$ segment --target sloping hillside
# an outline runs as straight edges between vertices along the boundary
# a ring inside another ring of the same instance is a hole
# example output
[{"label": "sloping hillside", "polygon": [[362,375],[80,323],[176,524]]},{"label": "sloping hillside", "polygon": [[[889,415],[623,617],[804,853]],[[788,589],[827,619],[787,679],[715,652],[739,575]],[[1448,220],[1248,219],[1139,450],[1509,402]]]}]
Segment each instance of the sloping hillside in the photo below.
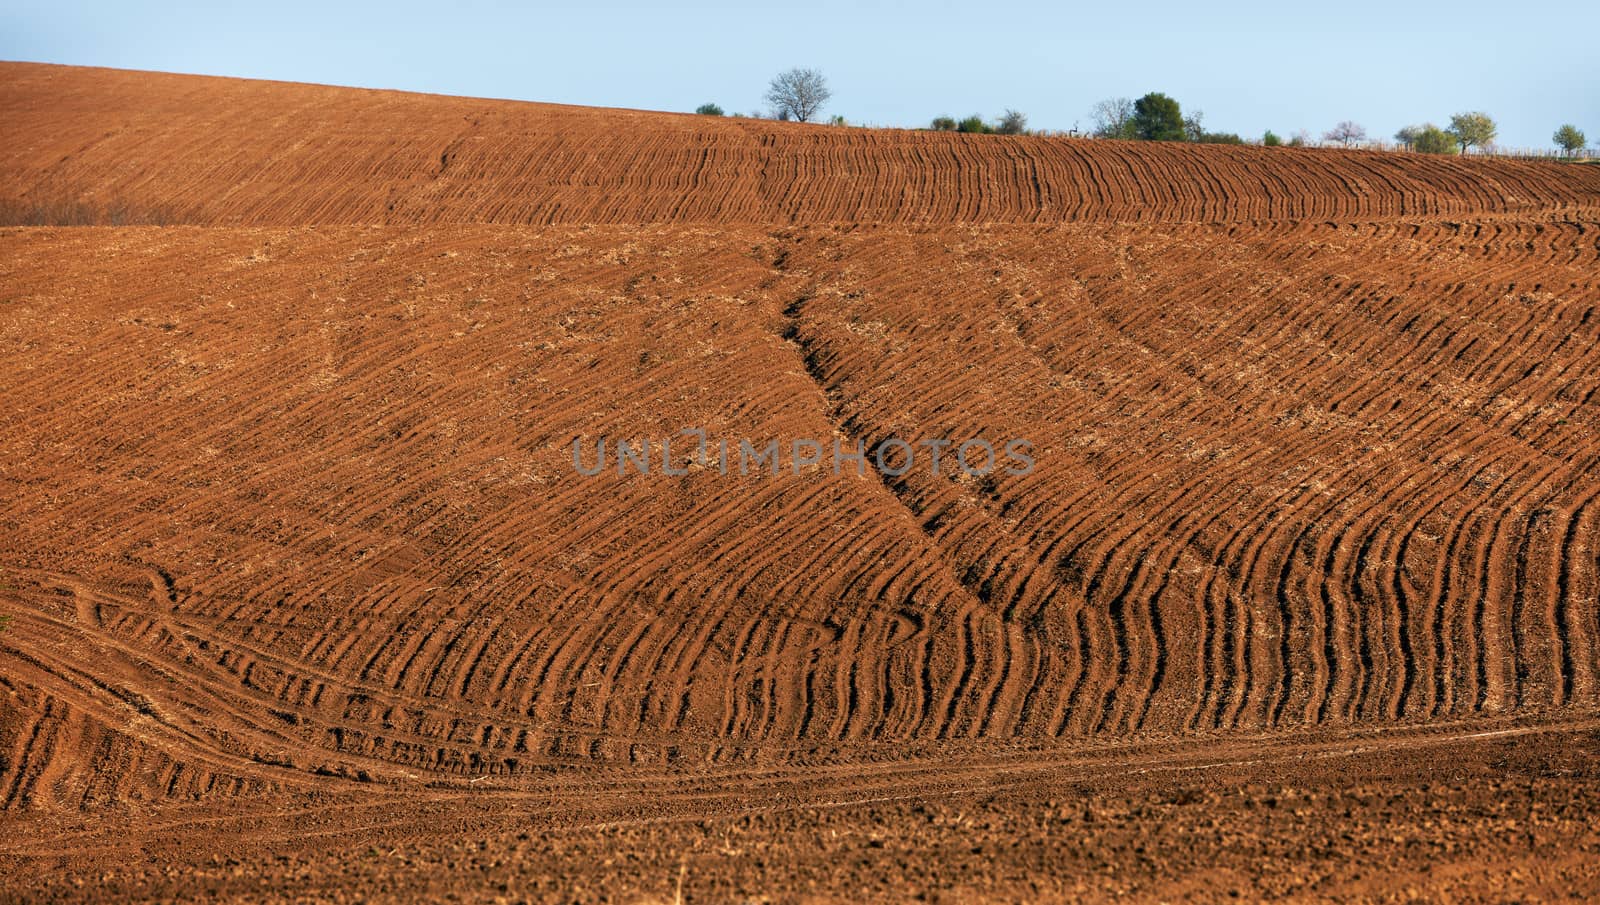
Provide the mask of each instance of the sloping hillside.
[{"label": "sloping hillside", "polygon": [[[1594,886],[1600,773],[1600,216],[1593,168],[1355,153],[1134,145],[826,128],[6,63],[0,94],[0,196],[68,220],[160,215],[181,225],[0,228],[0,814],[7,879],[22,900],[245,897],[260,891],[240,862],[299,899],[506,897],[630,901],[675,875],[708,901],[804,886],[835,896],[953,888],[981,875],[1003,901],[1348,895],[1409,883],[1439,899],[1529,876],[1557,893]],[[915,468],[796,461],[795,439],[870,450],[896,437],[916,446]],[[962,442],[1026,440],[1034,467],[971,475],[949,464]],[[775,469],[686,454],[683,430],[781,452]],[[618,465],[619,441],[653,443],[651,475]],[[928,461],[926,440],[949,440],[943,472]],[[606,877],[577,893],[560,879]]]},{"label": "sloping hillside", "polygon": [[79,201],[123,211],[126,221],[240,225],[501,223],[920,223],[1114,221],[1249,221],[1270,218],[1349,218],[1553,210],[1594,204],[1600,193],[1600,168],[1359,152],[1123,143],[827,127],[112,70],[0,63],[0,208],[18,215]]}]

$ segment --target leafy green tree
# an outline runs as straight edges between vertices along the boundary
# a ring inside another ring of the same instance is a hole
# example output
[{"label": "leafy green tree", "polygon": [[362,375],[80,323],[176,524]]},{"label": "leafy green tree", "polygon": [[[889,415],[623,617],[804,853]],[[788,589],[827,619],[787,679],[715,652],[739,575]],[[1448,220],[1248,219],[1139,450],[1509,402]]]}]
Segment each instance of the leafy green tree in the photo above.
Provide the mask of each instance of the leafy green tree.
[{"label": "leafy green tree", "polygon": [[1137,139],[1149,141],[1183,141],[1186,137],[1184,120],[1179,102],[1163,93],[1152,92],[1138,99],[1134,104],[1133,130]]},{"label": "leafy green tree", "polygon": [[1283,144],[1283,140],[1275,133],[1269,129],[1265,132],[1262,142],[1263,146],[1268,147],[1278,147]]},{"label": "leafy green tree", "polygon": [[720,106],[714,103],[706,103],[698,107],[695,111],[696,114],[714,116],[724,116],[724,111]]},{"label": "leafy green tree", "polygon": [[1420,135],[1424,128],[1423,126],[1411,125],[1400,128],[1395,134],[1394,138],[1399,144],[1409,149],[1415,146]]},{"label": "leafy green tree", "polygon": [[1453,134],[1429,123],[1417,128],[1412,147],[1418,152],[1433,154],[1452,154],[1457,153],[1457,139]]},{"label": "leafy green tree", "polygon": [[1462,153],[1466,153],[1473,146],[1483,147],[1491,143],[1497,135],[1497,127],[1493,119],[1483,112],[1464,112],[1452,116],[1450,125],[1446,131],[1455,139]]},{"label": "leafy green tree", "polygon": [[957,122],[953,117],[947,116],[938,116],[933,119],[931,123],[931,129],[938,131],[956,131],[958,126]]},{"label": "leafy green tree", "polygon": [[1009,135],[1018,135],[1025,134],[1027,130],[1027,118],[1025,114],[1008,108],[1001,117],[995,130],[998,134]]},{"label": "leafy green tree", "polygon": [[1244,144],[1244,140],[1238,135],[1234,133],[1212,132],[1202,132],[1196,142],[1206,144],[1230,144],[1237,145]]},{"label": "leafy green tree", "polygon": [[1553,134],[1553,142],[1564,151],[1568,157],[1587,146],[1587,139],[1584,133],[1572,124],[1564,124]]}]

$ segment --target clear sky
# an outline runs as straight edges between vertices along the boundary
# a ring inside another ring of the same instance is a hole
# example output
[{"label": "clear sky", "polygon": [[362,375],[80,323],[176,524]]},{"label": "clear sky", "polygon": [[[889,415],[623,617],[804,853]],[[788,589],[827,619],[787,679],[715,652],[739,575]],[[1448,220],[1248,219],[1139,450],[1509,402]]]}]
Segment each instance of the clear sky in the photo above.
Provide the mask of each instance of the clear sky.
[{"label": "clear sky", "polygon": [[1600,0],[1452,0],[1346,0],[1342,2],[1153,0],[1085,4],[1036,2],[903,3],[868,0],[786,3],[537,3],[429,2],[344,3],[279,0],[137,3],[115,0],[0,1],[0,58],[249,77],[593,105],[686,111],[712,100],[731,112],[759,110],[766,81],[779,70],[802,64],[823,69],[835,94],[827,113],[870,124],[918,126],[939,114],[996,116],[1009,106],[1024,111],[1036,129],[1088,128],[1088,109],[1099,98],[1161,90],[1204,112],[1206,128],[1257,137],[1268,127],[1287,137],[1301,128],[1318,135],[1339,120],[1353,119],[1385,139],[1402,125],[1430,120],[1443,125],[1454,111],[1483,109],[1498,119],[1502,145],[1548,147],[1555,127],[1570,120],[1600,142]]}]

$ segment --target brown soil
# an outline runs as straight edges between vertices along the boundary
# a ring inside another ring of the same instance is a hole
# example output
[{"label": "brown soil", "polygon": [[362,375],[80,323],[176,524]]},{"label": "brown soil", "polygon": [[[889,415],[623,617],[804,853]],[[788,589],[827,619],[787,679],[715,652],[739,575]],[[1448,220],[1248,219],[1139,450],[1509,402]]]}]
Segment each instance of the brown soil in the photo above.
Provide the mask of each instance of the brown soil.
[{"label": "brown soil", "polygon": [[1137,221],[1249,222],[1271,218],[1360,218],[1591,209],[1600,190],[1600,170],[1580,166],[1390,153],[1048,139],[809,125],[84,68],[0,62],[0,211],[15,220],[36,208],[122,215],[122,221],[213,225],[714,223],[723,225]]},{"label": "brown soil", "polygon": [[[1555,164],[853,130],[60,67],[0,63],[0,196],[12,221],[170,223],[0,229],[0,868],[0,900],[978,901],[1295,899],[1584,900],[1600,882],[1600,169]],[[795,473],[575,474],[573,440],[663,438],[692,426],[726,439],[1028,438],[1038,466],[1028,475]]]}]

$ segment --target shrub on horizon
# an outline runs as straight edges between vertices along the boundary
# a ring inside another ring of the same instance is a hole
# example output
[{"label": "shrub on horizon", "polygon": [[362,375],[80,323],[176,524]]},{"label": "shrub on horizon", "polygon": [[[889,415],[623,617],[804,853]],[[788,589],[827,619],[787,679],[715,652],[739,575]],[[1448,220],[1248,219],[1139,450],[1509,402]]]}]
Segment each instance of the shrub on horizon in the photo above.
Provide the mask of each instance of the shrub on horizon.
[{"label": "shrub on horizon", "polygon": [[724,111],[720,106],[714,103],[706,103],[695,109],[696,114],[712,116],[724,116]]},{"label": "shrub on horizon", "polygon": [[990,134],[994,131],[983,119],[980,114],[974,114],[961,120],[957,125],[956,131],[964,133],[977,134]]},{"label": "shrub on horizon", "polygon": [[1027,118],[1025,114],[1012,109],[1007,109],[994,129],[996,133],[1006,135],[1021,135],[1027,133]]}]

